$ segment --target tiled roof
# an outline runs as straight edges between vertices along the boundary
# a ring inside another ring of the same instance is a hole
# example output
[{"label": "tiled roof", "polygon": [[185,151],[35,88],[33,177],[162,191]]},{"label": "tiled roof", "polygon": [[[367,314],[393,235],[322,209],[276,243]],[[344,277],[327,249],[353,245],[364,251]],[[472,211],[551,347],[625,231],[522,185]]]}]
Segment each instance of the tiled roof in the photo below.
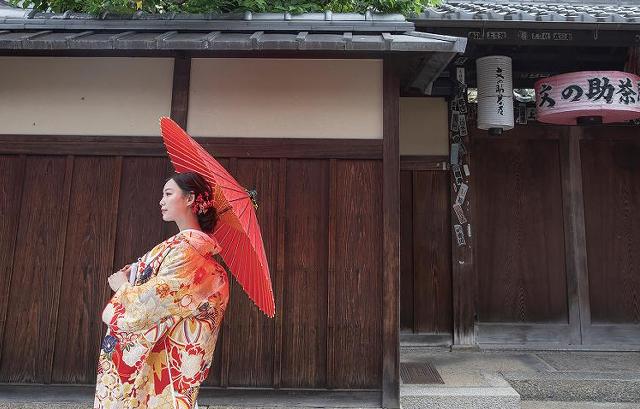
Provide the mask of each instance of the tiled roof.
[{"label": "tiled roof", "polygon": [[0,50],[68,50],[239,50],[244,51],[263,50],[397,51],[460,53],[465,49],[466,39],[448,36],[416,32],[414,24],[398,14],[385,15],[325,12],[294,15],[287,13],[193,14],[165,14],[103,15],[99,17],[80,13],[45,13],[9,7],[0,7]]},{"label": "tiled roof", "polygon": [[564,22],[579,23],[640,23],[640,1],[611,0],[607,2],[600,0],[597,3],[589,0],[561,1],[550,2],[544,1],[497,1],[448,1],[438,6],[428,8],[415,20],[426,20],[441,21],[445,20],[464,21],[474,20],[497,21]]},{"label": "tiled roof", "polygon": [[184,32],[174,31],[152,32],[141,32],[129,30],[116,33],[89,30],[80,32],[43,30],[44,31],[0,30],[0,50],[207,50],[211,51],[220,50],[252,51],[269,50],[302,50],[403,52],[442,52],[453,55],[464,51],[466,40],[458,38],[418,32],[396,33],[372,33],[368,34],[347,32],[337,33],[314,33],[306,32],[284,33],[257,31],[248,33],[215,31],[197,31]]},{"label": "tiled roof", "polygon": [[296,15],[284,13],[204,14],[150,14],[138,13],[126,16],[104,15],[98,17],[80,13],[45,13],[3,6],[0,2],[0,54],[45,54],[56,51],[111,54],[116,55],[157,50],[156,54],[190,50],[204,56],[222,55],[226,52],[260,55],[261,51],[268,51],[305,54],[309,51],[333,52],[351,54],[358,58],[380,53],[397,53],[411,63],[412,71],[403,74],[406,86],[430,93],[433,82],[456,55],[465,51],[467,39],[463,38],[415,31],[415,24],[405,19],[402,15],[349,14],[327,12]]}]

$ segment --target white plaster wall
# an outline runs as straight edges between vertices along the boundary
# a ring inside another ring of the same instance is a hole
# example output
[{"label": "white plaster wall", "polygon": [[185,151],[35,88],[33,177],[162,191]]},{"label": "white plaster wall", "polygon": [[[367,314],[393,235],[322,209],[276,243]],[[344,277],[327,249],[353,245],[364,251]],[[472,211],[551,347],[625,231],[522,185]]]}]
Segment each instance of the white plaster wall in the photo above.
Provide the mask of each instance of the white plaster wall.
[{"label": "white plaster wall", "polygon": [[0,134],[86,135],[159,136],[158,117],[170,114],[173,70],[173,59],[159,58],[143,58],[27,57],[0,57]]},{"label": "white plaster wall", "polygon": [[336,138],[381,139],[383,116],[382,85],[382,60],[315,60],[293,59],[193,59],[191,69],[188,132],[194,136],[225,137],[318,138]]},{"label": "white plaster wall", "polygon": [[448,122],[447,103],[444,98],[404,98],[400,98],[399,133],[400,155],[448,155],[449,151],[448,140]]}]

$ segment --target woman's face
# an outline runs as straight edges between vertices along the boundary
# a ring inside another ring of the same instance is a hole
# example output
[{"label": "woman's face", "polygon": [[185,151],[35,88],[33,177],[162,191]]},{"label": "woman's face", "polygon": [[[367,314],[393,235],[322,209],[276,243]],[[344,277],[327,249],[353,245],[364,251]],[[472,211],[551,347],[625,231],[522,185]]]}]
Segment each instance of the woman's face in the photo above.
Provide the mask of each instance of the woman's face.
[{"label": "woman's face", "polygon": [[191,193],[188,196],[176,183],[173,179],[169,179],[164,185],[162,198],[159,203],[160,205],[163,220],[169,222],[183,219],[192,210],[189,206],[193,200]]}]

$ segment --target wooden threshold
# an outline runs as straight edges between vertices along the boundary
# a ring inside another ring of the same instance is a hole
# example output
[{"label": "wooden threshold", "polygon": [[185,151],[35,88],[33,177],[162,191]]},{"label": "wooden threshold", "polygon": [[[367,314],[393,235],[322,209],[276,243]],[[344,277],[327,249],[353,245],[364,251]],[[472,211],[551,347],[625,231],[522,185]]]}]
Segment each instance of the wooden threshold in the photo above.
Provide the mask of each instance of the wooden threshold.
[{"label": "wooden threshold", "polygon": [[518,345],[531,348],[541,347],[554,349],[575,348],[588,350],[593,349],[599,350],[603,347],[608,350],[636,350],[640,348],[640,324],[591,324],[589,328],[590,334],[590,342],[577,343],[572,339],[571,328],[570,324],[528,324],[506,323],[478,323],[478,329],[479,337],[478,342],[483,348],[492,344],[498,344],[503,346],[512,345]]},{"label": "wooden threshold", "polygon": [[640,324],[595,324],[593,322],[589,328],[590,336],[590,340],[589,345],[619,345],[640,348]]},{"label": "wooden threshold", "polygon": [[407,346],[451,346],[453,342],[453,336],[451,333],[447,334],[416,333],[415,333],[400,333],[400,342],[402,347]]},{"label": "wooden threshold", "polygon": [[541,324],[507,323],[481,323],[477,324],[479,344],[516,344],[539,343],[554,343],[567,345],[571,344],[570,324]]}]

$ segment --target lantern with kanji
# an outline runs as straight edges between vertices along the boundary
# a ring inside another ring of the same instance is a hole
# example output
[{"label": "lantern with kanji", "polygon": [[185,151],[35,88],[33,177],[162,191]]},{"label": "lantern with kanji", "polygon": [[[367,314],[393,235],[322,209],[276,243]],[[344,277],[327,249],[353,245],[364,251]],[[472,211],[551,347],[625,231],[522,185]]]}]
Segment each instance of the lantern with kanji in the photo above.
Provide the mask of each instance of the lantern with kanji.
[{"label": "lantern with kanji", "polygon": [[478,90],[477,101],[478,105],[477,122],[478,129],[487,129],[492,134],[498,134],[505,130],[513,129],[514,124],[513,101],[511,58],[506,56],[489,56],[476,59],[477,73],[477,84]]},{"label": "lantern with kanji", "polygon": [[607,123],[622,122],[634,119],[640,118],[640,77],[634,74],[616,71],[585,71],[558,75],[542,79],[535,83],[536,98],[537,120],[541,122],[566,125]]}]

